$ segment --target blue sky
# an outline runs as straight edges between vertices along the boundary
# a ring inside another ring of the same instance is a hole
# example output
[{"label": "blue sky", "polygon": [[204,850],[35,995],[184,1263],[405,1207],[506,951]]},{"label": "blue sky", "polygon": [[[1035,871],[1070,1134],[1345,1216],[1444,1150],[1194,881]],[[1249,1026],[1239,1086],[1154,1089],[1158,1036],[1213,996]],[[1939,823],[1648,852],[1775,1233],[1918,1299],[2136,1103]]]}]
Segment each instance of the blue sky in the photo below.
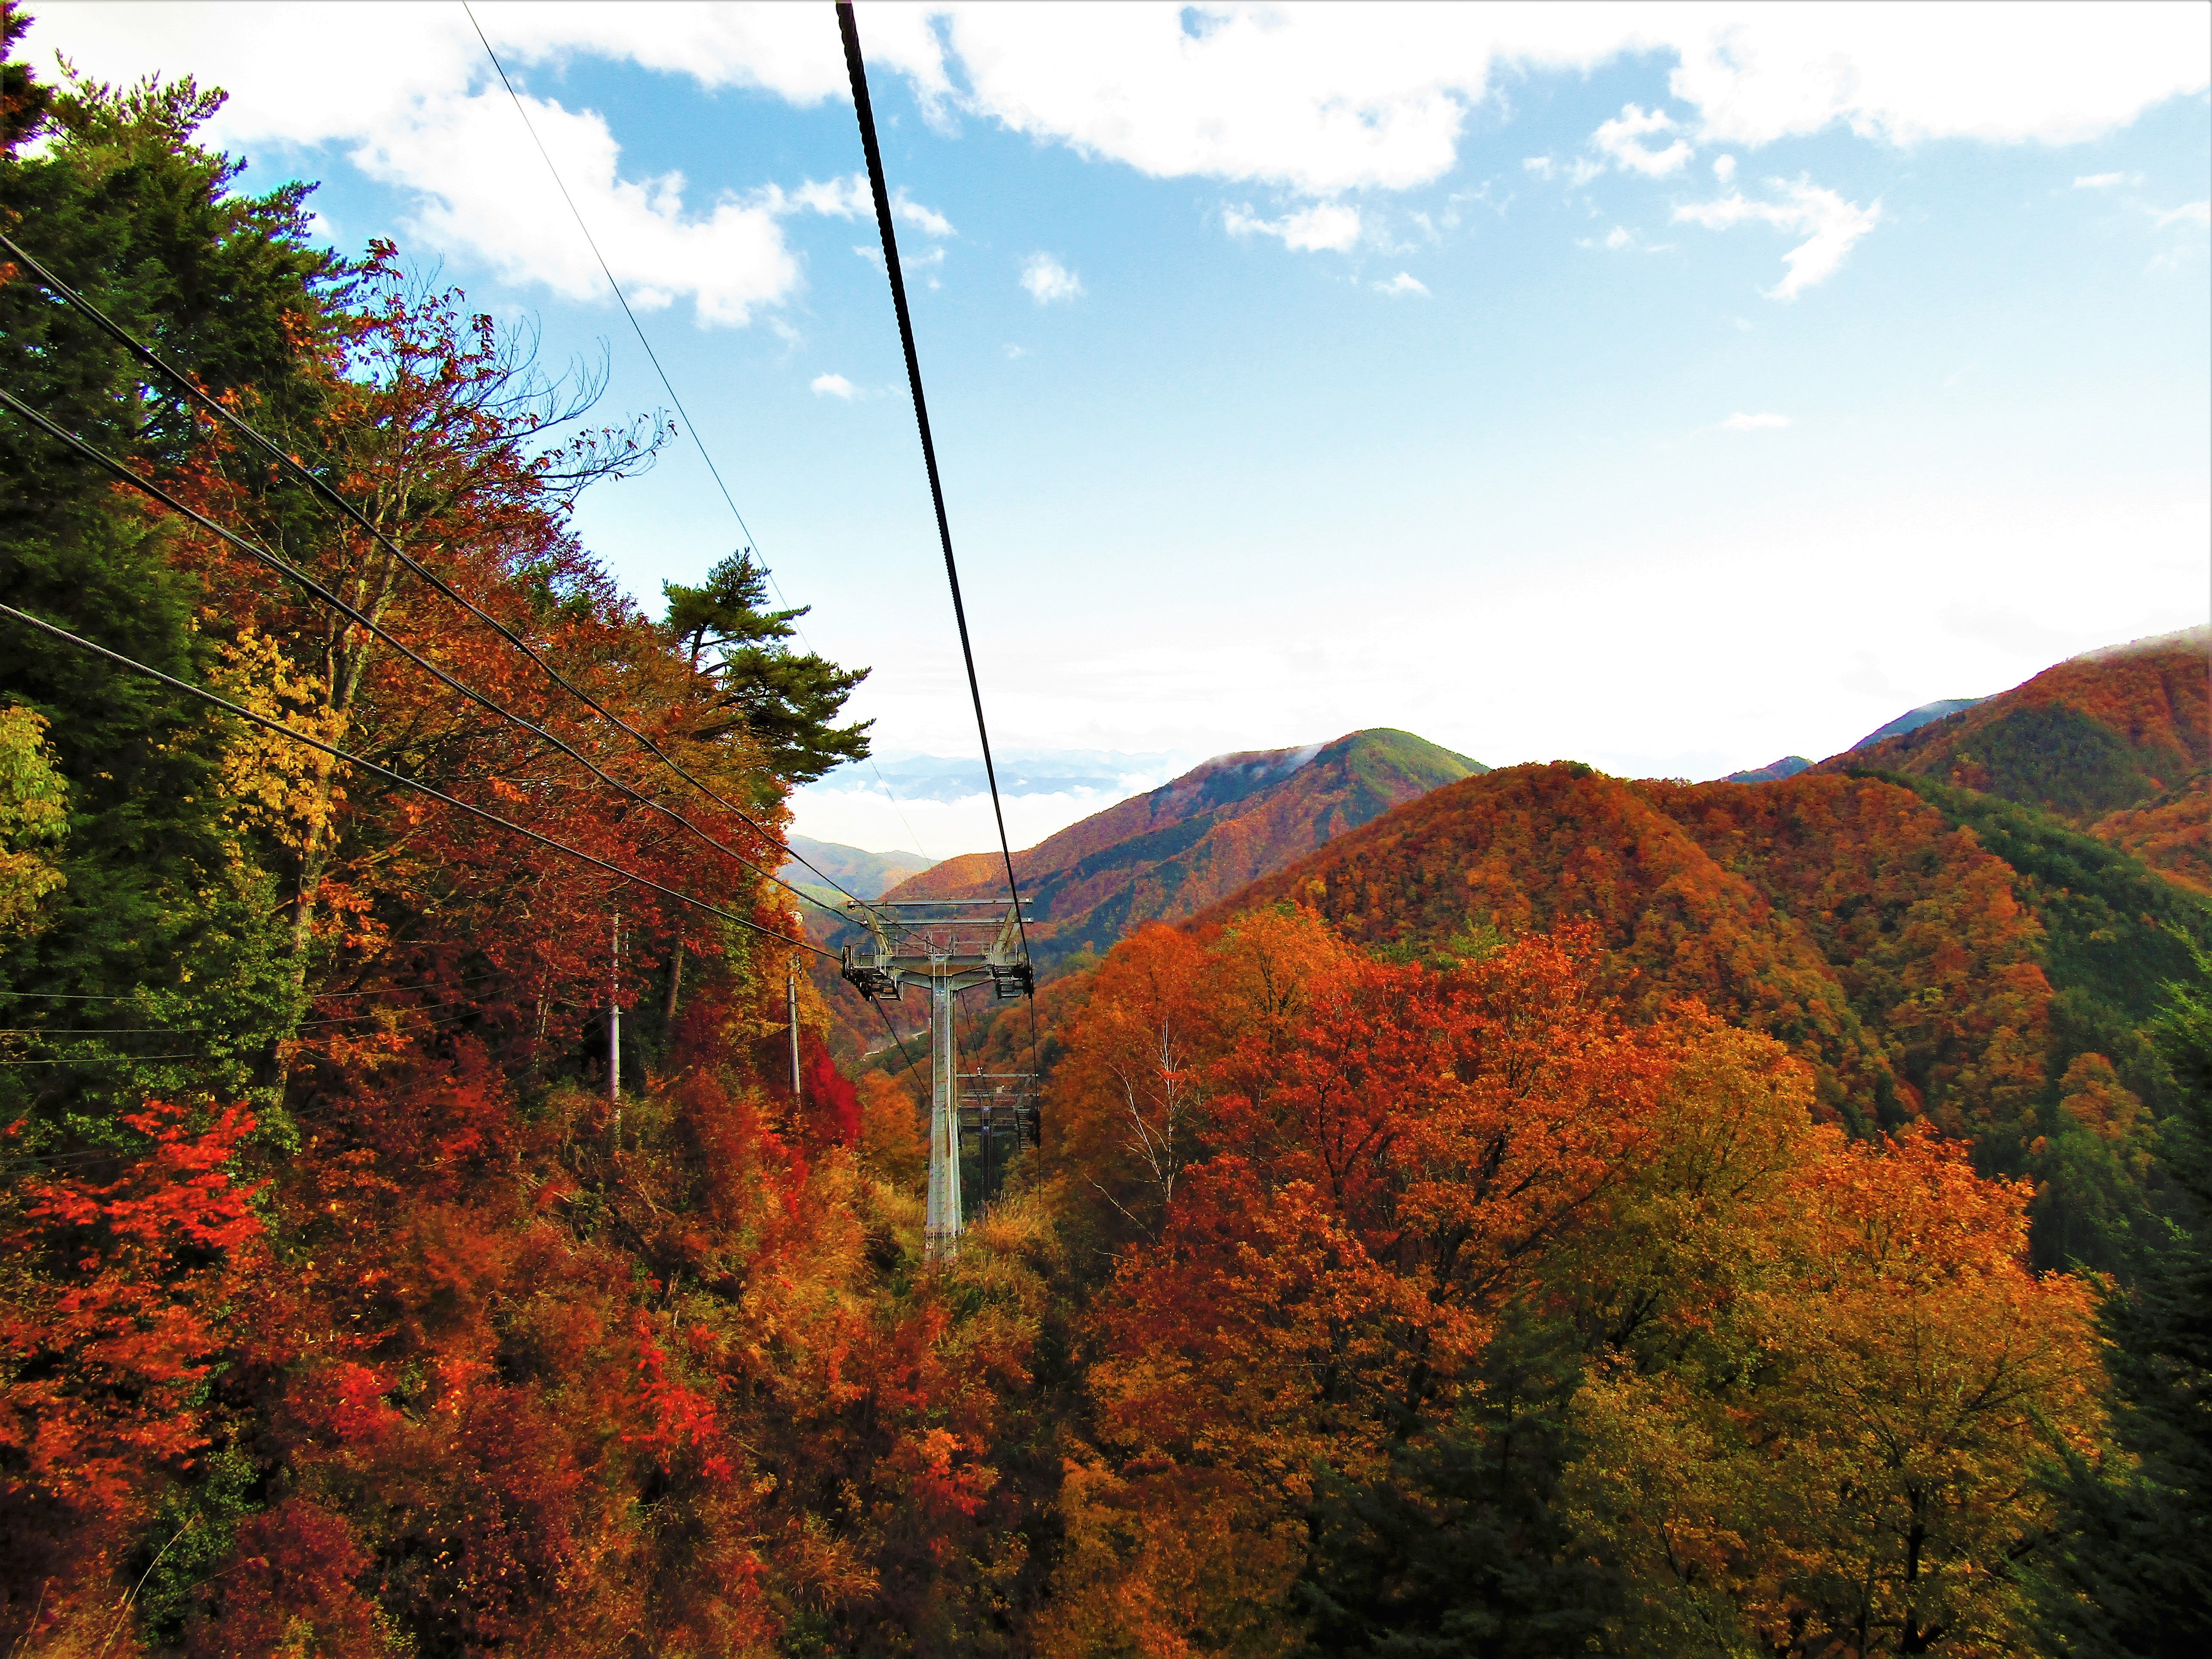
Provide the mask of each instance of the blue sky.
[{"label": "blue sky", "polygon": [[[1200,757],[1395,725],[1494,764],[1573,756],[1620,774],[1698,776],[1842,747],[1914,702],[2001,690],[2074,651],[2206,621],[2212,410],[2207,8],[861,8],[935,428],[994,736],[1012,750],[1125,752],[1131,788]],[[483,6],[483,18],[641,317],[816,648],[877,671],[857,700],[887,754],[973,755],[972,728],[830,8]],[[550,357],[609,352],[613,406],[646,411],[666,402],[458,6],[51,6],[29,43],[106,77],[189,71],[233,93],[214,137],[252,160],[251,184],[306,176],[340,246],[387,234],[499,313],[539,321]],[[586,540],[643,603],[729,551],[738,531],[689,446],[583,505]],[[829,789],[801,802],[807,834],[944,855],[988,841],[980,805]],[[1115,793],[1086,787],[1016,802],[1018,842],[1094,810]]]}]

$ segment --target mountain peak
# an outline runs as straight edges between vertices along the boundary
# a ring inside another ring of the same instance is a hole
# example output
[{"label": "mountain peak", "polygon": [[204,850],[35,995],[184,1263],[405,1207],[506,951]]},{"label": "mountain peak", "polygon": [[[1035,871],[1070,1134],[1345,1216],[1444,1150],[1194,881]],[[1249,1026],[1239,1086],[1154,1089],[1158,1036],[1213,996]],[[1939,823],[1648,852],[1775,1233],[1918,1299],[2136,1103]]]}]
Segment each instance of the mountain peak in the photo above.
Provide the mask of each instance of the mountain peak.
[{"label": "mountain peak", "polygon": [[[1373,727],[1322,743],[1218,755],[1155,789],[1124,800],[1014,855],[1015,870],[1033,917],[1031,945],[1044,960],[1082,948],[1103,949],[1143,921],[1180,919],[1402,803],[1488,768],[1400,729]],[[1005,891],[1004,864],[997,854],[968,854],[950,860],[891,890],[891,900],[984,896]]]}]

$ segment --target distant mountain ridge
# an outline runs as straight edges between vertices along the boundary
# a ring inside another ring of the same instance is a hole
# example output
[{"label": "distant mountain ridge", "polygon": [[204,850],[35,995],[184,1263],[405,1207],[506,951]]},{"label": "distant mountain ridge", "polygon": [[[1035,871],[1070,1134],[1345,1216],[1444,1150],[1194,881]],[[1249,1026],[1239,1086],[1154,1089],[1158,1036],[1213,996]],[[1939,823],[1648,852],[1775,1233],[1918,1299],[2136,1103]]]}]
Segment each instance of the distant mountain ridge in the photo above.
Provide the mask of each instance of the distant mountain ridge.
[{"label": "distant mountain ridge", "polygon": [[[1104,950],[1143,921],[1181,919],[1402,803],[1488,768],[1407,732],[1379,727],[1348,734],[1331,743],[1218,756],[1157,789],[1112,806],[1014,855],[1015,870],[1031,913],[1030,944],[1041,963],[1083,950]],[[890,899],[983,897],[1005,892],[1005,873],[1000,854],[972,853],[948,860],[885,893]]]},{"label": "distant mountain ridge", "polygon": [[[842,844],[821,842],[793,834],[787,838],[790,848],[858,898],[878,898],[890,887],[933,867],[933,861],[917,854],[902,852],[878,853]],[[780,879],[803,888],[823,889],[820,878],[794,859],[778,871]]]},{"label": "distant mountain ridge", "polygon": [[2059,663],[2012,689],[1887,737],[1880,735],[1820,764],[1823,771],[1870,769],[1927,778],[2049,811],[2081,828],[2189,787],[2212,763],[2212,628],[2197,628],[2091,652]]},{"label": "distant mountain ridge", "polygon": [[1919,706],[1894,719],[1857,741],[1846,752],[1863,749],[1892,737],[1900,736],[1990,700],[1986,697],[1940,700]]},{"label": "distant mountain ridge", "polygon": [[1814,763],[1802,756],[1790,755],[1770,763],[1765,767],[1740,771],[1728,775],[1718,781],[1736,784],[1745,784],[1781,781],[1810,769]]},{"label": "distant mountain ridge", "polygon": [[[1851,745],[1846,755],[1893,736],[1901,735],[1985,701],[1986,697],[1939,700],[1909,710]],[[1726,783],[1746,784],[1782,781],[1813,769],[1815,763],[1804,757],[1792,754],[1759,768],[1734,772],[1717,781]]]}]

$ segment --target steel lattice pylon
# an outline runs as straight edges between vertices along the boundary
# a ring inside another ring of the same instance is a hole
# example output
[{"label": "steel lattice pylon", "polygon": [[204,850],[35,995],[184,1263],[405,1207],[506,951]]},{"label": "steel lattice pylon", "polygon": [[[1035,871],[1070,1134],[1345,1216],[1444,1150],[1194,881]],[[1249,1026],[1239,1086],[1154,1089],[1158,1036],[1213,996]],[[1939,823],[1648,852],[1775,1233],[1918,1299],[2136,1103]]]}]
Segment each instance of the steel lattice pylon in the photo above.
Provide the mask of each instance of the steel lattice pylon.
[{"label": "steel lattice pylon", "polygon": [[996,999],[1012,1000],[1028,994],[1033,982],[1018,908],[1010,899],[850,902],[847,912],[868,932],[867,940],[843,947],[842,972],[869,999],[896,999],[908,984],[924,986],[931,997],[931,1082],[930,1155],[924,1251],[933,1261],[956,1255],[963,1225],[961,1162],[960,1084],[953,1027],[955,1000],[960,991],[989,985]]}]

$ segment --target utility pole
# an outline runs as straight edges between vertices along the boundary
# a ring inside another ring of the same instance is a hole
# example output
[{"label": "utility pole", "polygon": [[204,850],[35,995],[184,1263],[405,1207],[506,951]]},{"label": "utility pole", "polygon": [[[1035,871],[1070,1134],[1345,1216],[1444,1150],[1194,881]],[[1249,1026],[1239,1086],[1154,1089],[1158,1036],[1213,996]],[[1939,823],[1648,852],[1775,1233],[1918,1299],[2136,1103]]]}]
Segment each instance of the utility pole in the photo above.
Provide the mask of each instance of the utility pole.
[{"label": "utility pole", "polygon": [[610,992],[609,1002],[610,1031],[608,1061],[608,1095],[614,1133],[618,1136],[621,1109],[619,1070],[620,1037],[619,969],[620,939],[619,912],[616,913],[611,922]]},{"label": "utility pole", "polygon": [[933,953],[930,961],[932,1106],[929,1164],[925,1218],[925,1255],[949,1259],[956,1254],[963,1224],[955,1024],[956,994],[947,955]]},{"label": "utility pole", "polygon": [[797,953],[793,951],[787,961],[787,1002],[792,1087],[796,1115],[801,1103],[800,1053],[797,988]]},{"label": "utility pole", "polygon": [[848,903],[847,911],[868,931],[866,942],[844,947],[842,972],[869,1000],[897,1000],[906,983],[923,982],[931,997],[932,1074],[929,1170],[925,1225],[925,1254],[933,1262],[956,1255],[963,1225],[960,1163],[960,1097],[954,1026],[956,999],[961,990],[988,985],[998,1000],[1017,1000],[1032,988],[1031,970],[1021,931],[1021,918],[1011,900],[944,901]]}]

